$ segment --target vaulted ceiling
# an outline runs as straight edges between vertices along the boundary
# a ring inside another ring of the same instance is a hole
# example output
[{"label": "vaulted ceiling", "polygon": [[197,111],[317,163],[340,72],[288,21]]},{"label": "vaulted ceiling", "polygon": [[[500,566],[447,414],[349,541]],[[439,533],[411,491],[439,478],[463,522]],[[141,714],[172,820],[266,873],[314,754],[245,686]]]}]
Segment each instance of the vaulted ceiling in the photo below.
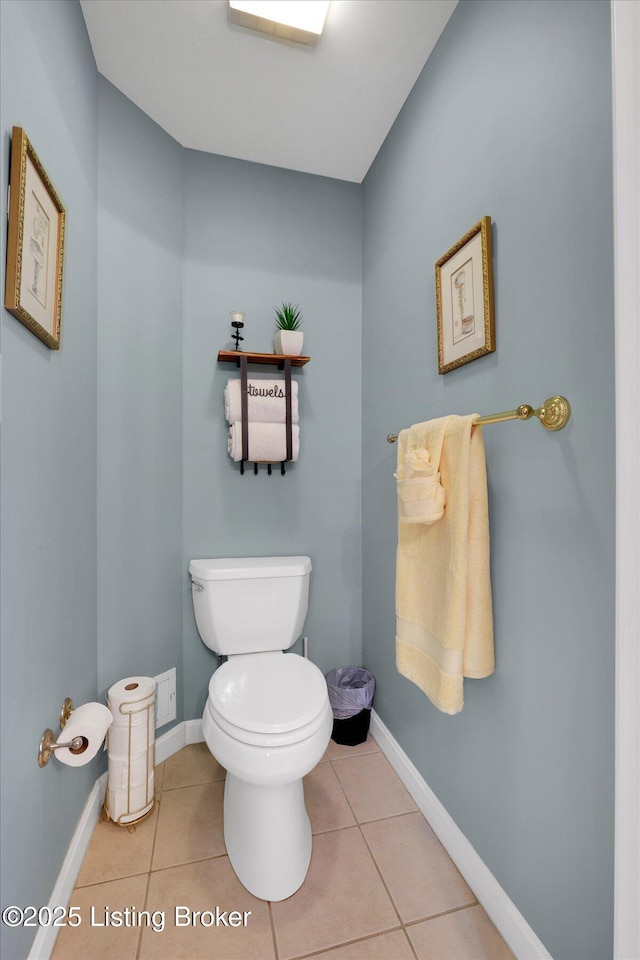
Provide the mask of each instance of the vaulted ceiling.
[{"label": "vaulted ceiling", "polygon": [[361,182],[455,7],[457,0],[332,0],[325,29],[315,47],[272,39],[229,22],[227,0],[80,0],[98,70],[182,145],[189,148],[350,181]]}]

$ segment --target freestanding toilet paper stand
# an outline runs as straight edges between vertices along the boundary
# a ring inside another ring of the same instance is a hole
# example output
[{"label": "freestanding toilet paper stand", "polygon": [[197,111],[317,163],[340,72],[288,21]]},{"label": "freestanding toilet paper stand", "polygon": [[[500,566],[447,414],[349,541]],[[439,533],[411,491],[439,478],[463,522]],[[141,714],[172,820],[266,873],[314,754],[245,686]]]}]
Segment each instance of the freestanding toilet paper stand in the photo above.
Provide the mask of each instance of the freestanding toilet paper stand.
[{"label": "freestanding toilet paper stand", "polygon": [[[149,695],[127,701],[119,704],[117,712],[127,718],[127,741],[126,784],[121,784],[119,789],[126,791],[126,810],[116,816],[114,811],[110,811],[109,802],[110,784],[108,783],[103,806],[104,817],[122,826],[128,827],[132,833],[135,825],[147,817],[153,810],[155,803],[154,780],[153,776],[155,768],[155,690]],[[140,760],[144,756],[146,774],[145,779],[145,801],[142,805],[132,809],[131,795],[133,787],[131,773],[132,759]],[[143,755],[138,754],[134,757],[132,753],[132,716],[146,712],[146,748]],[[108,735],[106,746],[110,747],[110,739]],[[111,754],[110,756],[110,775],[111,771]]]}]

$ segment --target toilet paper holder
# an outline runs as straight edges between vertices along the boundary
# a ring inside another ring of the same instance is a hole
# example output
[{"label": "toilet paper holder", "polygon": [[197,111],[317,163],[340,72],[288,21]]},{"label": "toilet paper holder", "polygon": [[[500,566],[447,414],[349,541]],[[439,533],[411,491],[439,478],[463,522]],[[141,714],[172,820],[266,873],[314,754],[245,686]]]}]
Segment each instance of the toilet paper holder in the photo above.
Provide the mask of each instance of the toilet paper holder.
[{"label": "toilet paper holder", "polygon": [[[38,764],[41,768],[48,763],[51,756],[52,752],[59,748],[69,748],[71,752],[78,754],[83,752],[87,747],[88,744],[85,737],[79,736],[74,737],[71,741],[64,743],[56,741],[56,736],[52,729],[48,728],[43,731],[38,752]],[[68,697],[64,701],[60,713],[60,725],[63,729],[66,723],[74,709],[73,701]]]}]

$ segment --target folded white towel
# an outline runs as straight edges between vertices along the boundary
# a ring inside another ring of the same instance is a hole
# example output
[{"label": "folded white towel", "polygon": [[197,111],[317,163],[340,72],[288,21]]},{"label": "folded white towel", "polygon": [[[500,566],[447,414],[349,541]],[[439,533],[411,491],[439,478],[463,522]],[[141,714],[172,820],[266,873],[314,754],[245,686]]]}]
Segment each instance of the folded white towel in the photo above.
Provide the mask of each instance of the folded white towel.
[{"label": "folded white towel", "polygon": [[[261,423],[249,422],[248,427],[248,460],[252,462],[278,462],[286,460],[286,423]],[[242,422],[233,422],[229,428],[228,447],[229,453],[234,461],[240,461],[242,457]],[[299,454],[299,426],[295,424],[292,427],[292,460],[297,462]]]},{"label": "folded white towel", "polygon": [[[248,391],[248,401],[247,412],[249,421],[282,423],[286,423],[286,410],[285,383],[283,379],[277,380],[265,380],[249,379],[247,383]],[[224,393],[225,409],[225,415],[228,422],[233,423],[242,420],[241,403],[241,381],[237,379],[230,379],[227,383]],[[292,420],[294,424],[299,422],[298,407],[298,383],[292,380],[291,387],[291,398]]]}]

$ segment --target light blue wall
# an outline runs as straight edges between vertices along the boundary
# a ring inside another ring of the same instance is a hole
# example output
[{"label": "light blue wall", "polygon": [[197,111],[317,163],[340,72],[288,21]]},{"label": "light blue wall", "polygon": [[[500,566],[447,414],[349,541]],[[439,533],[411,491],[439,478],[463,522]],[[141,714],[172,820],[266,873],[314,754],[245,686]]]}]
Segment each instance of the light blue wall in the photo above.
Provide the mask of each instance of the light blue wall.
[{"label": "light blue wall", "polygon": [[[360,434],[361,426],[361,189],[356,185],[189,151],[186,156],[186,228],[184,290],[184,515],[184,656],[185,718],[201,716],[215,657],[200,641],[194,621],[187,567],[191,557],[308,554],[313,562],[309,616],[304,630],[310,637],[310,657],[323,669],[358,661],[361,656]],[[218,349],[231,346],[229,310],[246,312],[245,350],[273,351],[273,307],[285,300],[301,304],[304,316],[305,351],[312,360],[293,374],[299,384],[301,447],[299,462],[289,467],[284,477],[278,472],[241,475],[227,453],[227,434],[223,409],[223,389],[228,378],[240,376],[236,367],[216,364]]]},{"label": "light blue wall", "polygon": [[[36,761],[39,739],[46,726],[58,729],[58,718],[65,695],[79,703],[96,699],[96,82],[97,76],[80,9],[76,2],[11,2],[1,2],[1,130],[2,134],[0,286],[4,292],[6,197],[11,126],[23,126],[65,204],[67,215],[61,351],[52,352],[9,314],[2,310],[3,387],[2,472],[2,575],[1,712],[2,904],[47,904],[79,815],[96,776],[96,763],[74,771],[54,761],[41,770]],[[11,930],[1,924],[1,956],[16,958],[27,954],[34,930]]]},{"label": "light blue wall", "polygon": [[[99,77],[98,245],[98,690],[102,696],[120,677],[141,674],[154,676],[182,664],[182,340],[183,149],[104,78]],[[178,721],[182,715],[181,696],[178,703]]]},{"label": "light blue wall", "polygon": [[[614,571],[614,410],[610,62],[608,2],[463,2],[459,4],[364,183],[363,406],[363,556],[364,662],[378,678],[375,708],[553,956],[567,960],[605,960],[612,952]],[[549,435],[536,423],[507,423],[484,428],[489,480],[497,671],[491,679],[465,682],[465,711],[453,718],[440,714],[414,685],[397,674],[394,661],[395,449],[384,441],[388,433],[444,413],[489,413],[543,400],[557,392],[567,394],[575,412],[565,431]],[[459,237],[487,213],[493,220],[497,352],[443,376],[438,376],[433,264]]]}]

